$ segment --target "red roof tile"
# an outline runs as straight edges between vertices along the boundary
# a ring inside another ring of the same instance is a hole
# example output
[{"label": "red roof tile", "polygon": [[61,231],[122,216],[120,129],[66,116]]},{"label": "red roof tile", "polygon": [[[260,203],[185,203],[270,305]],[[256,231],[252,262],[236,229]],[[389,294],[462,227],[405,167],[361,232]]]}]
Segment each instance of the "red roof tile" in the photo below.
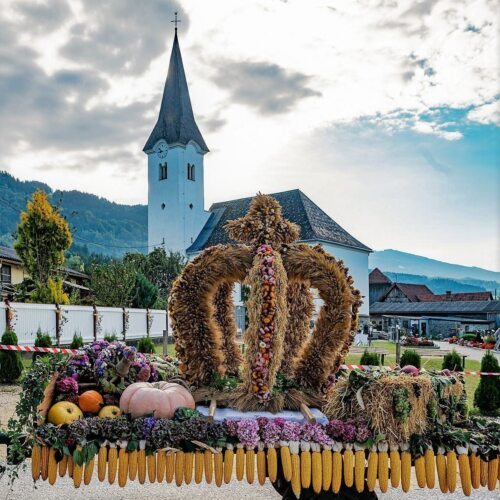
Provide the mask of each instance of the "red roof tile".
[{"label": "red roof tile", "polygon": [[433,295],[433,293],[426,285],[418,284],[398,283],[394,283],[394,284],[384,297],[385,298],[394,288],[398,288],[401,292],[404,295],[408,298],[410,302],[418,302],[421,295]]},{"label": "red roof tile", "polygon": [[418,295],[418,300],[421,302],[427,302],[450,301],[485,301],[492,300],[492,294],[487,291],[482,292],[473,292],[442,294],[436,294],[438,295],[430,294],[426,294]]},{"label": "red roof tile", "polygon": [[390,284],[392,283],[390,279],[377,268],[375,268],[370,272],[369,277],[369,284],[375,285],[376,284]]}]

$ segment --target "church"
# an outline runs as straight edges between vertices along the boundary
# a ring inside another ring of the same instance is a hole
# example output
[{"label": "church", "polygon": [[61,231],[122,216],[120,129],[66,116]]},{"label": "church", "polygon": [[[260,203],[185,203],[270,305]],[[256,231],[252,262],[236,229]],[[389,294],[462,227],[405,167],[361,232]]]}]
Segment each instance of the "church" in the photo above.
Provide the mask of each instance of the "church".
[{"label": "church", "polygon": [[[209,150],[196,123],[193,112],[176,29],[163,96],[157,121],[143,149],[148,157],[148,247],[162,246],[168,250],[181,252],[191,259],[209,246],[230,243],[224,228],[226,222],[243,216],[247,210],[252,197],[214,203],[207,211],[204,204],[204,159]],[[364,302],[360,312],[362,318],[368,319],[368,257],[371,249],[355,238],[340,226],[299,189],[270,194],[282,205],[284,217],[299,225],[301,229],[301,241],[313,245],[319,244],[332,255],[346,263],[357,287],[361,292]],[[239,326],[243,329],[244,313],[240,287],[236,287],[235,293],[236,315]]]}]

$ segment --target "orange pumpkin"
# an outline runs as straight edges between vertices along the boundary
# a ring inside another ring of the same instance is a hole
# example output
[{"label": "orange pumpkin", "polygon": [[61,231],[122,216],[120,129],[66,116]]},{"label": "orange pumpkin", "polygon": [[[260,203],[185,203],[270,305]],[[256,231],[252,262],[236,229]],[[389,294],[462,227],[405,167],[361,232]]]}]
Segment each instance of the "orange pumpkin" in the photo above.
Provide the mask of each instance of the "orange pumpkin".
[{"label": "orange pumpkin", "polygon": [[129,385],[122,394],[120,400],[120,408],[123,413],[130,413],[133,419],[139,417],[152,414],[157,418],[173,418],[175,410],[180,407],[195,408],[195,402],[190,392],[181,385],[173,383],[163,382],[151,383],[143,382],[139,382]]},{"label": "orange pumpkin", "polygon": [[101,394],[94,390],[90,390],[83,393],[79,397],[78,405],[83,412],[88,413],[97,414],[105,403]]}]

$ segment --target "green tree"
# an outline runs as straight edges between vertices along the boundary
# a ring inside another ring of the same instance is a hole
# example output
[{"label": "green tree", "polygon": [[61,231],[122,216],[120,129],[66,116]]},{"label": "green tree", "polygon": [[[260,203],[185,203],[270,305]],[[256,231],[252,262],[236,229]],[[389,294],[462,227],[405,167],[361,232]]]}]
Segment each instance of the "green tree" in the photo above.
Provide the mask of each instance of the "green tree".
[{"label": "green tree", "polygon": [[156,302],[158,297],[158,288],[146,278],[142,272],[138,272],[136,277],[135,286],[135,292],[132,303],[132,306],[136,308],[152,308]]},{"label": "green tree", "polygon": [[[0,351],[0,382],[9,383],[15,382],[21,375],[23,371],[23,365],[21,355],[18,351]],[[6,330],[2,336],[1,341],[2,345],[18,345],[18,339],[14,331],[10,330]]]},{"label": "green tree", "polygon": [[21,212],[20,221],[17,227],[17,238],[14,245],[16,251],[23,263],[25,269],[40,288],[47,288],[49,279],[57,274],[59,269],[64,264],[64,252],[71,246],[72,238],[68,223],[62,216],[58,208],[51,205],[46,194],[43,190],[37,190],[28,202],[26,211]]},{"label": "green tree", "polygon": [[103,264],[96,264],[92,266],[90,286],[94,293],[96,303],[99,305],[113,307],[129,307],[132,301],[133,297],[136,278],[136,272],[131,264],[117,261]]},{"label": "green tree", "polygon": [[[480,377],[480,381],[474,395],[474,405],[480,409],[481,413],[486,414],[497,414],[500,410],[500,377],[484,375]],[[500,371],[498,359],[488,350],[487,352],[483,357],[481,363],[481,372],[490,372],[497,373]]]},{"label": "green tree", "polygon": [[463,371],[462,359],[458,352],[454,349],[443,357],[442,370],[447,369],[453,371]]},{"label": "green tree", "polygon": [[408,349],[406,350],[405,350],[401,357],[400,362],[400,367],[403,367],[409,365],[415,366],[415,367],[420,369],[421,367],[421,356],[413,349]]},{"label": "green tree", "polygon": [[144,273],[148,280],[152,282],[159,289],[159,298],[166,299],[168,296],[173,282],[180,273],[187,262],[186,258],[179,252],[171,252],[167,253],[163,248],[156,248],[147,256],[147,265]]}]

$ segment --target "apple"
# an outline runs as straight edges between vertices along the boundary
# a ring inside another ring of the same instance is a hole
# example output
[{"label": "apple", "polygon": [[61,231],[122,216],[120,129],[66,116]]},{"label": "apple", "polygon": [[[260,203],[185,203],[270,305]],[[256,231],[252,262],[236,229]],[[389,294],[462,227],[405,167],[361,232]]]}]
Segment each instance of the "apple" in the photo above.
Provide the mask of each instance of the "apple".
[{"label": "apple", "polygon": [[67,401],[60,401],[52,406],[49,411],[47,416],[48,422],[57,425],[69,424],[74,421],[83,418],[83,414],[79,407],[75,404],[71,402]]},{"label": "apple", "polygon": [[119,407],[112,405],[107,405],[109,406],[105,406],[99,411],[98,416],[101,418],[116,418],[120,416],[121,415],[121,411]]}]

